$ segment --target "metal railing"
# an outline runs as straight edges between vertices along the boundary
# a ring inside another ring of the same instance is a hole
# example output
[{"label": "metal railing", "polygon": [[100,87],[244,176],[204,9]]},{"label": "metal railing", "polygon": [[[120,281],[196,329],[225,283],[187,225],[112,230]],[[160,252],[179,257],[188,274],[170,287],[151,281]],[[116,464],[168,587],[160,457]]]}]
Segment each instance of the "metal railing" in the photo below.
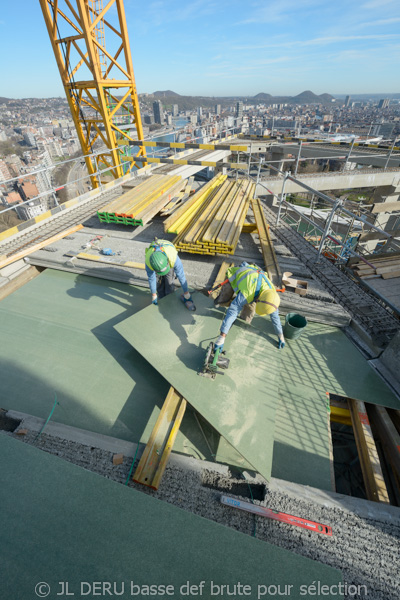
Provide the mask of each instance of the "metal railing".
[{"label": "metal railing", "polygon": [[[322,253],[328,239],[342,248],[338,254],[338,260],[342,259],[345,253],[344,246],[346,244],[346,254],[351,254],[358,257],[365,262],[370,265],[360,254],[349,248],[348,240],[351,235],[351,227],[358,223],[378,232],[388,240],[394,240],[392,236],[379,227],[368,221],[364,215],[357,215],[343,206],[343,201],[339,199],[334,199],[308,185],[296,176],[300,161],[324,159],[329,160],[344,160],[344,166],[342,170],[329,173],[315,173],[303,175],[307,177],[315,177],[344,175],[344,169],[348,162],[354,143],[347,154],[339,157],[301,157],[301,143],[297,157],[292,159],[273,161],[266,161],[261,159],[257,161],[252,161],[251,146],[250,147],[247,172],[236,168],[236,178],[240,172],[263,188],[278,201],[278,210],[275,224],[279,224],[283,206],[284,206],[300,216],[302,220],[322,234],[319,241],[318,258]],[[307,217],[292,204],[286,200],[285,184],[289,180],[326,203],[331,209],[323,227]],[[87,157],[95,159],[97,169],[92,175],[99,178],[100,191],[103,187],[100,178],[102,174],[115,168],[109,166],[103,169],[98,168],[96,157],[105,151],[100,150],[90,154],[81,156],[38,170],[1,182],[4,185],[41,172],[58,167],[67,163],[79,161]],[[343,240],[331,235],[331,229],[334,217],[339,214],[347,218],[351,224]],[[63,186],[53,187],[42,193],[19,204],[21,206],[42,198],[88,178],[89,174],[70,182],[66,182]],[[277,177],[282,177],[282,187],[279,195],[272,192],[263,182]],[[295,162],[294,174],[276,167],[273,163],[280,163]],[[384,168],[374,170],[374,172],[399,171],[395,168],[387,168],[396,138],[393,143]],[[260,176],[263,170],[274,171],[277,175],[264,177]],[[1,210],[0,214],[16,209],[14,205]],[[257,167],[257,179],[253,177],[250,172],[253,167]],[[236,129],[232,127],[219,132],[220,136]],[[150,139],[154,139],[164,134],[157,133]],[[371,169],[363,169],[356,172],[371,172]],[[191,142],[202,138],[191,136]],[[182,129],[170,133],[179,133]],[[123,161],[117,166],[124,166]],[[159,151],[165,151],[164,147]]]}]

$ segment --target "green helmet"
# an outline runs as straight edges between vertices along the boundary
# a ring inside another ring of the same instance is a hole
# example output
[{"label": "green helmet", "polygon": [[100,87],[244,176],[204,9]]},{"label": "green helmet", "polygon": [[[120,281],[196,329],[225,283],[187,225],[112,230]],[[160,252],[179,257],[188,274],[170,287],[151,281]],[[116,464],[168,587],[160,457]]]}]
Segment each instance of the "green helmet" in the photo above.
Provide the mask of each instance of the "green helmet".
[{"label": "green helmet", "polygon": [[152,268],[156,273],[156,274],[160,276],[164,276],[168,273],[170,269],[170,265],[168,259],[168,258],[164,252],[157,250],[150,255],[149,261]]}]

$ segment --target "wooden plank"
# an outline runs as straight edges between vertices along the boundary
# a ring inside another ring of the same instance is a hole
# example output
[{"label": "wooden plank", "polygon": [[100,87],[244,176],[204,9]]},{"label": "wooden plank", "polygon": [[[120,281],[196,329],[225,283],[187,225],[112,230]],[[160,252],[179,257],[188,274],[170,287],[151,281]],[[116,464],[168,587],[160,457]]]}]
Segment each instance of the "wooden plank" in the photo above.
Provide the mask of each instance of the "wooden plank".
[{"label": "wooden plank", "polygon": [[171,214],[181,206],[189,199],[194,178],[192,175],[187,182],[184,190],[178,194],[173,198],[171,200],[162,210],[160,214],[164,216],[167,216]]},{"label": "wooden plank", "polygon": [[382,278],[386,280],[386,279],[390,279],[400,277],[400,269],[390,272],[381,274]]},{"label": "wooden plank", "polygon": [[219,175],[215,177],[201,188],[182,206],[167,219],[164,222],[164,231],[177,234],[182,230],[182,224],[189,220],[192,215],[211,191],[213,189],[224,182],[227,177],[223,175]]},{"label": "wooden plank", "polygon": [[185,412],[187,403],[185,399],[171,386],[146,446],[132,479],[136,482],[150,487],[157,490],[161,482],[174,442]]},{"label": "wooden plank", "polygon": [[0,301],[6,297],[40,274],[40,270],[32,265],[0,288]]},{"label": "wooden plank", "polygon": [[79,253],[69,252],[65,255],[72,257],[84,260],[99,262],[112,265],[124,266],[124,267],[140,269],[145,270],[145,264],[131,261],[119,261],[110,257],[102,255],[96,255],[88,253]]},{"label": "wooden plank", "polygon": [[[150,487],[153,489],[158,489],[170,455],[173,447],[174,442],[185,412],[187,404],[186,400],[171,386],[168,393],[139,463],[133,476],[133,481],[137,482]],[[223,281],[225,277],[226,270],[232,265],[223,261],[217,275],[214,285]]]},{"label": "wooden plank", "polygon": [[202,232],[202,241],[209,243],[215,243],[218,234],[224,224],[227,213],[234,199],[238,186],[236,182],[226,181],[221,189],[223,190],[223,201],[221,202],[213,220],[209,222]]},{"label": "wooden plank", "polygon": [[[378,254],[369,254],[364,256],[365,259],[371,263],[375,264],[375,262],[379,262],[388,260],[391,261],[396,258],[400,258],[400,252],[382,252]],[[362,265],[369,266],[358,257],[350,257],[347,262],[347,266],[351,266],[352,267],[356,265],[361,267]]]},{"label": "wooden plank", "polygon": [[[213,287],[223,282],[226,278],[226,273],[227,269],[233,266],[235,264],[225,261],[221,264],[221,265],[212,287]],[[221,288],[219,288],[213,292],[210,296],[211,298],[215,299],[219,294],[221,290]]]},{"label": "wooden plank", "polygon": [[327,421],[328,435],[329,451],[330,473],[331,484],[331,488],[333,492],[336,492],[335,469],[334,471],[334,459],[333,448],[332,433],[330,423],[330,414],[331,413],[327,412]]},{"label": "wooden plank", "polygon": [[389,212],[400,211],[400,202],[398,201],[396,202],[386,202],[376,203],[372,205],[372,211],[371,209],[372,214],[375,214],[385,212]]},{"label": "wooden plank", "polygon": [[277,287],[281,287],[282,275],[268,230],[268,225],[264,215],[260,201],[258,199],[251,202],[256,223],[266,271],[273,284]]},{"label": "wooden plank", "polygon": [[153,190],[160,184],[161,176],[159,175],[154,175],[138,185],[130,189],[117,198],[108,203],[101,208],[98,212],[107,212],[111,213],[120,212],[121,207],[125,207],[132,199],[140,197],[146,193],[149,193]]},{"label": "wooden plank", "polygon": [[185,182],[180,180],[166,190],[162,195],[157,198],[153,199],[148,203],[144,209],[139,212],[135,213],[135,218],[143,221],[143,225],[150,221],[170,200],[181,188]]},{"label": "wooden plank", "polygon": [[208,228],[209,224],[214,224],[216,221],[216,215],[219,211],[220,204],[224,205],[224,201],[226,192],[229,187],[229,182],[225,181],[216,193],[211,193],[202,205],[200,209],[193,217],[185,231],[184,239],[186,243],[192,244],[201,239],[203,234],[204,230]]},{"label": "wooden plank", "polygon": [[57,234],[19,252],[2,260],[0,263],[0,269],[28,255],[37,251],[46,246],[51,244],[56,241],[74,233],[79,230],[83,228],[83,224],[79,224],[79,225],[72,227],[61,232]]},{"label": "wooden plank", "polygon": [[397,261],[392,264],[388,264],[384,266],[377,266],[375,270],[376,270],[376,274],[385,274],[393,272],[396,270],[398,270],[400,266],[398,262]]},{"label": "wooden plank", "polygon": [[383,446],[390,460],[392,467],[399,479],[400,476],[400,435],[396,429],[387,411],[384,407],[370,404],[369,409],[371,419],[379,434]]},{"label": "wooden plank", "polygon": [[372,433],[364,402],[349,397],[348,401],[350,409],[352,423],[360,461],[367,497],[371,501],[390,503],[374,439]]},{"label": "wooden plank", "polygon": [[257,231],[257,227],[255,223],[247,223],[245,222],[242,227],[242,233],[252,233]]},{"label": "wooden plank", "polygon": [[[367,233],[362,233],[359,238],[359,243],[372,240],[383,240],[388,238],[381,233],[376,231],[372,231]],[[386,233],[396,238],[400,237],[400,229],[397,229],[393,230],[387,230]]]},{"label": "wooden plank", "polygon": [[[233,219],[226,238],[226,243],[235,249],[241,233],[243,223],[247,215],[251,199],[253,198],[255,189],[255,184],[248,182],[243,187],[243,196],[241,193],[241,198],[239,202],[235,207],[236,213]],[[218,240],[221,238],[218,235]],[[229,221],[229,214],[228,216],[228,223]]]},{"label": "wooden plank", "polygon": [[331,406],[330,417],[330,421],[333,422],[342,424],[352,426],[351,416],[349,408],[342,408]]},{"label": "wooden plank", "polygon": [[[167,192],[170,190],[171,186],[175,184],[181,177],[174,177],[162,182],[149,194],[147,193],[119,210],[117,214],[123,214],[130,217],[140,219],[139,215],[149,207],[153,202],[157,200]],[[115,211],[116,215],[117,211]]]}]

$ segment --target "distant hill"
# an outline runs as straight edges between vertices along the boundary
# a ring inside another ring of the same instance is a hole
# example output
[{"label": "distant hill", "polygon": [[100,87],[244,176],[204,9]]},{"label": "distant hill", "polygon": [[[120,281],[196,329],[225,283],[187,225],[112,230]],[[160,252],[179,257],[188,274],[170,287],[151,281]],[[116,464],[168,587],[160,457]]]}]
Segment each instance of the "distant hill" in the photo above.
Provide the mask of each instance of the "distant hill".
[{"label": "distant hill", "polygon": [[0,98],[0,104],[4,104],[9,102],[10,99],[9,98],[1,97]]},{"label": "distant hill", "polygon": [[148,95],[145,97],[141,97],[140,100],[151,109],[154,101],[160,100],[162,104],[167,110],[171,110],[173,104],[178,104],[180,110],[193,110],[200,106],[213,109],[216,104],[220,104],[223,108],[231,105],[234,99],[222,98],[216,98],[179,95],[172,91],[166,90],[168,91],[158,91]]},{"label": "distant hill", "polygon": [[319,99],[320,98],[325,101],[331,103],[335,98],[335,97],[329,94],[325,93],[320,95],[319,94]]},{"label": "distant hill", "polygon": [[157,91],[152,94],[155,96],[170,97],[172,96],[181,97],[180,95],[170,90],[165,90],[167,91]]},{"label": "distant hill", "polygon": [[270,100],[268,99],[272,98],[272,95],[267,93],[260,93],[256,95],[253,99],[255,99],[260,102]]},{"label": "distant hill", "polygon": [[274,96],[264,93],[260,93],[246,101],[251,104],[251,100],[268,104],[321,104],[319,103],[330,104],[334,98],[331,94],[326,94],[317,95],[311,91],[307,90],[295,96]]},{"label": "distant hill", "polygon": [[316,95],[311,91],[305,91],[295,96],[273,96],[267,93],[260,93],[253,97],[234,96],[224,97],[184,96],[170,90],[158,91],[141,98],[141,101],[151,109],[152,103],[156,100],[160,100],[166,109],[170,110],[173,104],[178,104],[180,110],[192,110],[200,106],[213,109],[216,104],[220,104],[223,109],[233,105],[238,101],[242,101],[246,104],[260,104],[258,103],[271,104],[330,104],[334,97],[329,94]]}]

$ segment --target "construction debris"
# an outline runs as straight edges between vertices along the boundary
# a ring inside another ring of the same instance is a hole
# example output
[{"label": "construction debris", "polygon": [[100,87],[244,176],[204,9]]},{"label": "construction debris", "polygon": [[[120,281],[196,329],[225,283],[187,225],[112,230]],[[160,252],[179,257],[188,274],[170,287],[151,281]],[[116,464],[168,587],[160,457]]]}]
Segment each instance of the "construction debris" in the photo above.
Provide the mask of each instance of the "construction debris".
[{"label": "construction debris", "polygon": [[124,455],[122,453],[118,453],[113,455],[113,465],[119,465],[123,463],[123,459]]},{"label": "construction debris", "polygon": [[16,435],[20,436],[24,436],[28,433],[28,429],[20,429],[16,431]]},{"label": "construction debris", "polygon": [[308,282],[304,280],[299,280],[290,276],[293,274],[289,272],[285,272],[283,275],[282,282],[287,288],[299,295],[304,296],[307,294]]}]

